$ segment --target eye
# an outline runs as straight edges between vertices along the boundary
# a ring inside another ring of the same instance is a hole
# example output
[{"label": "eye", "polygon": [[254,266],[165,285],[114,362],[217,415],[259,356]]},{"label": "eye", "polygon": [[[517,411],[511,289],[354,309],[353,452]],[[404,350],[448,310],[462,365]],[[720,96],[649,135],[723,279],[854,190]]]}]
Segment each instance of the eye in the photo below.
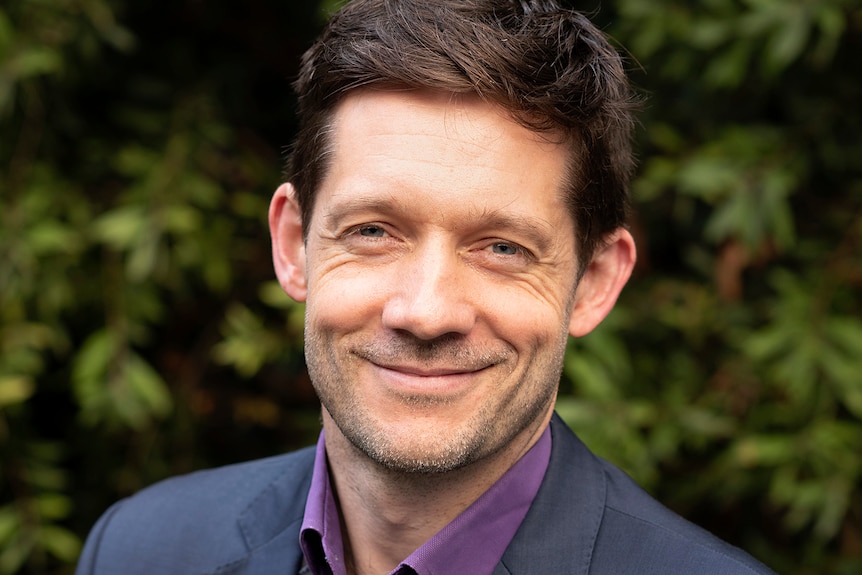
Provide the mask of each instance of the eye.
[{"label": "eye", "polygon": [[488,248],[494,255],[511,256],[526,255],[526,250],[519,245],[508,242],[498,242],[491,243]]},{"label": "eye", "polygon": [[517,243],[496,238],[491,238],[479,244],[475,253],[478,258],[476,262],[491,269],[497,269],[501,271],[509,271],[522,270],[536,261],[534,254],[527,248]]},{"label": "eye", "polygon": [[358,235],[366,237],[375,238],[381,238],[386,236],[386,232],[382,226],[370,224],[358,227],[355,231]]}]

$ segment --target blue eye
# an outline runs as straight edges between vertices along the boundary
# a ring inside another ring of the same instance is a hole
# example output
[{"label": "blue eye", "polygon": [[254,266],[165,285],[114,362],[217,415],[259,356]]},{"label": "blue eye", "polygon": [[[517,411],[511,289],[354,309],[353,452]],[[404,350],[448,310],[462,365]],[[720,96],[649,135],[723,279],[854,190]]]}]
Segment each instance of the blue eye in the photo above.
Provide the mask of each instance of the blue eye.
[{"label": "blue eye", "polygon": [[383,237],[386,233],[382,227],[373,225],[368,225],[360,228],[358,231],[361,236],[377,238]]},{"label": "blue eye", "polygon": [[517,255],[520,250],[515,246],[511,244],[507,243],[496,243],[491,246],[493,253],[501,255]]}]

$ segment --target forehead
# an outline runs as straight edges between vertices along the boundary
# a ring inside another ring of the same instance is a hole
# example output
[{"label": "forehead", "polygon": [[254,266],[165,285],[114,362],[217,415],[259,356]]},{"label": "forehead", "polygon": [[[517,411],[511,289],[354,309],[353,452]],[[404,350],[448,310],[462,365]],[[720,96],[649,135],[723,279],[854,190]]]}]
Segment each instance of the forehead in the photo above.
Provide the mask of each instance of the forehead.
[{"label": "forehead", "polygon": [[529,129],[504,107],[487,101],[472,93],[461,94],[425,89],[391,88],[362,88],[350,91],[335,107],[331,129],[335,136],[334,142],[349,146],[352,139],[359,137],[370,138],[387,135],[407,135],[410,131],[417,135],[442,136],[448,146],[470,143],[482,147],[494,142],[520,148],[542,147],[548,154],[556,154],[565,136],[561,133],[551,131],[547,133]]},{"label": "forehead", "polygon": [[437,198],[446,202],[492,208],[506,202],[517,203],[519,209],[542,211],[565,210],[564,191],[568,182],[568,146],[528,129],[512,119],[508,112],[475,96],[428,91],[387,91],[364,89],[350,93],[336,108],[329,136],[331,146],[328,170],[321,187],[318,201],[325,201],[330,192],[385,189],[406,195],[433,192]]}]

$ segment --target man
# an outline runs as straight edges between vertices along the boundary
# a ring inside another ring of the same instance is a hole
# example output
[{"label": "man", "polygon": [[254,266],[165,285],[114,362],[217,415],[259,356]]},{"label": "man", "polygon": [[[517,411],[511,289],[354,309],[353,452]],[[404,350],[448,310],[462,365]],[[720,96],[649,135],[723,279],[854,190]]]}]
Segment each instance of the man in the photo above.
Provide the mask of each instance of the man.
[{"label": "man", "polygon": [[408,574],[746,574],[770,572],[748,556],[681,519],[644,494],[619,470],[592,455],[552,412],[567,338],[586,335],[608,314],[636,262],[634,241],[624,226],[632,162],[629,148],[632,100],[618,55],[582,15],[559,7],[554,0],[354,0],[335,16],[319,41],[306,53],[297,85],[302,123],[292,159],[291,182],[277,189],[269,212],[275,267],[281,285],[293,299],[306,302],[306,360],[322,405],[323,432],[316,449],[172,479],[115,505],[94,528],[79,565],[79,573]]}]

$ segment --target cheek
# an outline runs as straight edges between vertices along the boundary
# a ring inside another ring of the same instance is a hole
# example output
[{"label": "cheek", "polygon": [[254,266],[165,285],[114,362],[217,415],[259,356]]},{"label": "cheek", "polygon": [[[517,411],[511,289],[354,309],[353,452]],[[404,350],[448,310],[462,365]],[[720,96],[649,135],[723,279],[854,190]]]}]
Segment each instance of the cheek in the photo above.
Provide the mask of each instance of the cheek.
[{"label": "cheek", "polygon": [[510,341],[517,342],[520,347],[540,352],[557,346],[560,340],[566,336],[565,330],[560,327],[561,323],[559,316],[555,315],[541,316],[533,311],[522,314],[520,323],[510,319],[507,325],[508,333],[512,334]]},{"label": "cheek", "polygon": [[568,323],[568,309],[565,301],[558,301],[534,295],[531,291],[526,293],[522,290],[500,290],[496,292],[489,290],[485,299],[486,320],[499,337],[508,341],[514,346],[523,350],[531,350],[558,345],[559,341],[567,339]]},{"label": "cheek", "polygon": [[317,328],[329,325],[348,326],[355,323],[367,323],[370,316],[381,313],[383,303],[388,296],[385,289],[386,281],[372,273],[356,274],[346,274],[335,271],[330,273],[316,275],[309,278],[309,287],[306,305],[309,323]]}]

